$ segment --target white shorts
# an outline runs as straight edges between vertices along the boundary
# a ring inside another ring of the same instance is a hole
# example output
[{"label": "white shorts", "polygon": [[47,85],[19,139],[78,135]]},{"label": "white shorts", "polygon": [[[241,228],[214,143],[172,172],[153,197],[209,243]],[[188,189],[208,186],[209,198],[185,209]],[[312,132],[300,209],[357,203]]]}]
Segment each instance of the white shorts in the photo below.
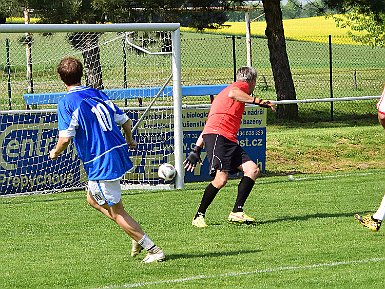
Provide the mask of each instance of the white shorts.
[{"label": "white shorts", "polygon": [[121,199],[121,191],[120,180],[115,180],[113,181],[88,181],[88,190],[92,195],[96,202],[101,206],[107,203],[108,206],[112,206],[118,203]]}]

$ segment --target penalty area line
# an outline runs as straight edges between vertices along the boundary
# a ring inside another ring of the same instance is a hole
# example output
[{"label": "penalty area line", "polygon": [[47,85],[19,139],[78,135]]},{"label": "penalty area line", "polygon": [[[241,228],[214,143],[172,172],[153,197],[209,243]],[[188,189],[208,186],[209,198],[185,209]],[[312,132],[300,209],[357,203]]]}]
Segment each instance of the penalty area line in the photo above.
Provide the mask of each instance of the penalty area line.
[{"label": "penalty area line", "polygon": [[263,269],[259,269],[251,271],[239,272],[230,272],[221,274],[209,275],[198,275],[189,277],[174,279],[154,281],[152,282],[146,282],[132,283],[117,285],[111,285],[99,288],[97,289],[105,289],[128,288],[135,288],[154,285],[169,284],[182,283],[196,280],[209,279],[220,278],[235,277],[249,275],[253,275],[265,273],[272,273],[286,271],[308,270],[320,268],[334,267],[346,265],[362,264],[369,263],[373,263],[385,261],[385,257],[380,258],[373,258],[360,260],[344,261],[339,261],[327,263],[322,263],[300,266],[287,266],[272,268]]}]

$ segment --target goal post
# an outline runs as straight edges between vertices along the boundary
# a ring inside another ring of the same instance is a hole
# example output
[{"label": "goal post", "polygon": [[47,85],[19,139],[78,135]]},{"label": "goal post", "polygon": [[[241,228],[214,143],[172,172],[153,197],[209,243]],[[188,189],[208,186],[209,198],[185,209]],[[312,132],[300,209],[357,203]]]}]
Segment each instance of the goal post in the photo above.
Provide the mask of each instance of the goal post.
[{"label": "goal post", "polygon": [[[134,137],[138,142],[138,149],[131,152],[135,168],[121,180],[125,188],[183,188],[184,184],[181,72],[180,23],[120,23],[117,24],[0,24],[0,43],[7,43],[7,54],[0,51],[0,61],[7,64],[7,74],[0,74],[1,86],[0,99],[7,99],[6,105],[0,102],[0,123],[1,127],[0,144],[0,195],[68,190],[84,186],[86,179],[73,145],[69,147],[57,161],[49,160],[48,152],[54,145],[58,134],[56,105],[59,99],[66,94],[64,85],[57,76],[56,66],[64,56],[73,56],[82,60],[85,74],[82,84],[103,90],[119,106],[126,111],[135,126]],[[178,172],[172,183],[166,183],[157,177],[157,168],[164,162],[172,163]],[[26,56],[26,44],[31,48],[28,62]],[[33,69],[26,79],[28,67]]]}]

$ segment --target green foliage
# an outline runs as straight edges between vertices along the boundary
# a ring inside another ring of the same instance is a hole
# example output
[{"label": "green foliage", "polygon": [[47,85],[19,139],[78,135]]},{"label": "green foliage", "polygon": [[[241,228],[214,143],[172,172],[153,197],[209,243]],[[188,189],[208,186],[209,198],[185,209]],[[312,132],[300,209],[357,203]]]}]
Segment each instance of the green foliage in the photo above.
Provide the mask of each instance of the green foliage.
[{"label": "green foliage", "polygon": [[385,11],[385,0],[323,0],[324,3],[329,7],[333,9],[337,9],[339,11],[343,13],[349,12],[353,7],[357,8],[359,12],[364,14],[369,13],[373,13],[376,15],[380,13],[384,13]]},{"label": "green foliage", "polygon": [[385,13],[380,13],[376,15],[372,12],[368,12],[364,14],[360,13],[359,9],[356,7],[346,14],[333,16],[337,23],[339,27],[345,28],[346,27],[350,27],[351,31],[350,30],[349,34],[355,41],[360,42],[367,45],[383,47],[385,46],[385,31],[383,27],[383,23],[385,23]]},{"label": "green foliage", "polygon": [[303,8],[301,2],[298,0],[290,0],[285,5],[281,7],[282,15],[283,19],[290,19],[299,18],[301,17]]},{"label": "green foliage", "polygon": [[[12,0],[4,3],[0,0],[0,21],[3,14],[6,16],[22,16],[23,7],[33,9],[33,16],[39,17],[42,23],[97,23],[114,22],[118,23],[125,22],[137,23],[142,22],[179,22],[185,26],[197,28],[199,30],[206,28],[214,28],[223,23],[228,19],[224,10],[219,10],[211,7],[227,7],[229,3],[218,0],[203,1],[191,0],[187,1],[181,0],[174,0],[154,1],[146,0],[134,1],[112,0],[108,1],[104,0],[72,0],[52,1],[30,0]],[[200,7],[198,11],[194,11],[193,7]]]},{"label": "green foliage", "polygon": [[310,1],[306,3],[302,3],[301,1],[297,0],[288,0],[286,4],[281,6],[282,15],[283,19],[292,19],[310,17],[318,16],[334,12],[328,7],[327,7],[323,0],[318,0]]}]

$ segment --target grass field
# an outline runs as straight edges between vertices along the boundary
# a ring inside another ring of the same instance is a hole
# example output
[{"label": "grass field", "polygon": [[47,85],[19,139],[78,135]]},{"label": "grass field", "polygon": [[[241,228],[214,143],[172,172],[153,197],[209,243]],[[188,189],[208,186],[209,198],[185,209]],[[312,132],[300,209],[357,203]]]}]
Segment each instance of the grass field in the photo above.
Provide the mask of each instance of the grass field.
[{"label": "grass field", "polygon": [[[144,254],[134,259],[129,256],[130,240],[111,222],[87,205],[84,192],[79,191],[56,194],[0,198],[0,288],[242,288],[385,288],[385,227],[377,233],[372,233],[354,221],[353,214],[372,212],[377,208],[385,190],[384,132],[373,115],[365,120],[351,119],[345,122],[293,123],[267,124],[267,155],[266,174],[258,180],[246,204],[245,211],[258,219],[257,225],[239,226],[228,224],[226,218],[233,205],[238,182],[232,179],[219,195],[207,212],[208,229],[199,230],[191,226],[191,220],[196,210],[206,183],[190,183],[180,191],[126,191],[123,196],[126,208],[141,224],[150,237],[164,249],[167,256],[166,262],[146,265],[141,263]],[[358,90],[349,82],[337,81],[338,97],[345,93],[361,95],[380,92],[383,80],[383,50],[355,45],[336,45],[336,68],[346,80],[355,68],[363,75]],[[322,43],[291,41],[287,45],[299,98],[318,95],[327,97],[327,54]],[[220,51],[215,47],[225,38],[221,35],[212,37],[219,40],[195,40],[194,47],[182,42],[184,54],[183,77],[192,84],[220,82],[231,74],[231,61],[226,63],[225,52],[231,55],[230,44]],[[260,73],[270,73],[265,39],[256,39],[254,48]],[[350,116],[348,109],[362,110],[352,103],[339,113]],[[270,98],[276,94],[270,89],[257,91]],[[45,81],[52,81],[58,77],[47,73]],[[25,75],[16,68],[15,77],[22,79]],[[184,33],[185,37],[199,37],[199,34]],[[374,71],[375,78],[363,74]],[[39,51],[35,56],[43,55],[45,51]],[[6,99],[4,87],[1,97]],[[375,112],[373,103],[368,106]],[[295,175],[291,181],[288,174]]]},{"label": "grass field", "polygon": [[373,233],[363,228],[353,220],[353,213],[373,211],[385,190],[384,171],[370,170],[357,173],[310,175],[290,182],[287,177],[269,177],[258,180],[252,194],[247,203],[247,212],[258,217],[258,224],[240,226],[228,224],[226,219],[235,197],[236,182],[232,181],[220,194],[209,209],[207,219],[209,227],[202,230],[192,227],[190,222],[201,196],[204,184],[188,184],[183,191],[146,192],[126,193],[123,198],[127,208],[156,242],[164,248],[168,258],[165,263],[142,265],[139,259],[132,259],[129,255],[130,241],[117,227],[86,205],[83,191],[50,195],[30,196],[0,199],[1,212],[0,283],[3,288],[212,288],[385,288],[385,254],[384,231]]},{"label": "grass field", "polygon": [[[130,240],[111,222],[86,204],[84,191],[71,192],[48,195],[9,197],[0,198],[0,273],[0,288],[247,288],[385,288],[385,257],[384,228],[377,233],[372,233],[354,221],[353,214],[372,212],[377,208],[385,190],[385,169],[381,160],[385,150],[383,129],[373,122],[351,123],[310,124],[269,126],[267,133],[267,174],[258,180],[245,206],[246,212],[258,219],[258,225],[240,226],[228,224],[226,218],[234,203],[237,181],[232,179],[220,193],[207,212],[208,228],[201,230],[191,227],[191,219],[196,210],[206,183],[188,183],[184,190],[148,192],[144,191],[125,192],[123,199],[127,209],[142,225],[151,238],[164,248],[168,258],[164,263],[144,265],[140,258],[134,259],[129,256]],[[294,174],[294,180],[289,180],[288,173]]]}]

